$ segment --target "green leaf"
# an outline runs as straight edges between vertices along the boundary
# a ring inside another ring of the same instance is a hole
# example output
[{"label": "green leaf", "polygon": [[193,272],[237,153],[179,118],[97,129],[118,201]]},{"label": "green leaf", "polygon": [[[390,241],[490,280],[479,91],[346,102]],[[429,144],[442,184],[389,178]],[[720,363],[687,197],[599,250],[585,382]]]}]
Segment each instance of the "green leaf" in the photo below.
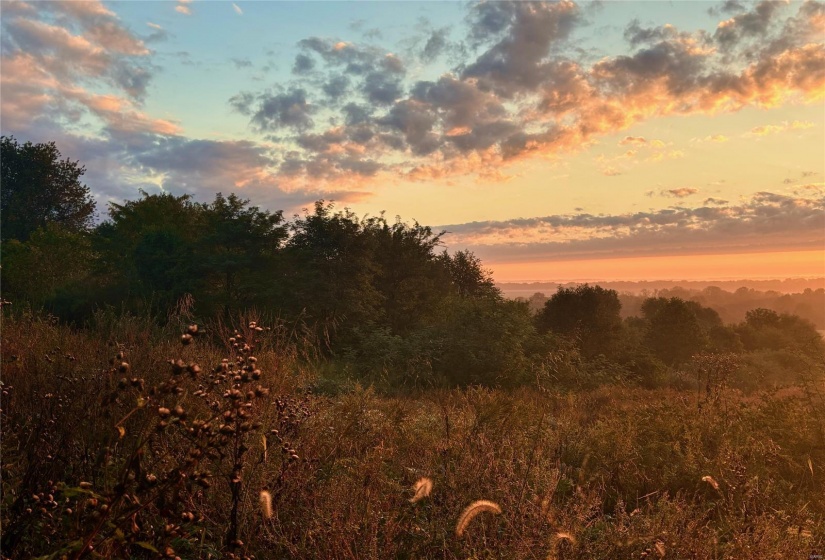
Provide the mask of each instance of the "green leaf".
[{"label": "green leaf", "polygon": [[139,541],[134,543],[140,547],[155,553],[159,553],[159,552],[151,543],[144,541]]}]

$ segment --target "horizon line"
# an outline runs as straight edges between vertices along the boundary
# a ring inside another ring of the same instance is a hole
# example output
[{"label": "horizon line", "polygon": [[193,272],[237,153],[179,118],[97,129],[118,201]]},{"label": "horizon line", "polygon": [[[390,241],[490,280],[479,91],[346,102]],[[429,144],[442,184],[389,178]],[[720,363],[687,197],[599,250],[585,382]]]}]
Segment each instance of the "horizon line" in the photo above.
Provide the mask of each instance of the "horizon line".
[{"label": "horizon line", "polygon": [[542,279],[544,280],[522,280],[494,281],[497,284],[547,284],[580,283],[608,282],[613,283],[648,283],[665,282],[676,283],[680,282],[689,283],[726,282],[768,282],[775,281],[779,282],[796,281],[814,281],[821,280],[825,283],[825,276],[798,276],[794,277],[753,277],[749,278],[737,277],[732,277],[701,279],[687,280],[689,279],[637,279],[633,280],[623,279],[576,279],[554,280]]}]

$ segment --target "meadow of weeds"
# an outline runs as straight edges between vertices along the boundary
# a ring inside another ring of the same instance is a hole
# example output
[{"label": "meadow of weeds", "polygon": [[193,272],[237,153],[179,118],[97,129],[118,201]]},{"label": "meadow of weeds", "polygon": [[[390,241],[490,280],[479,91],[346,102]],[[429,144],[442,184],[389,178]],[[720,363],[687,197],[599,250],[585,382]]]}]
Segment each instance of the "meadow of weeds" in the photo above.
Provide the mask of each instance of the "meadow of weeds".
[{"label": "meadow of weeds", "polygon": [[246,319],[233,326],[190,326],[184,317],[164,329],[124,316],[100,314],[91,328],[77,331],[44,317],[20,314],[4,319],[2,334],[2,549],[3,558],[380,558],[574,558],[587,559],[688,558],[693,559],[806,558],[825,552],[825,419],[822,414],[821,377],[814,371],[801,386],[741,393],[711,379],[711,367],[698,368],[699,391],[689,376],[651,389],[610,383],[584,389],[565,389],[546,382],[508,390],[482,388],[422,390],[413,394],[390,396],[354,384],[333,391],[318,379],[310,352],[286,329]]}]

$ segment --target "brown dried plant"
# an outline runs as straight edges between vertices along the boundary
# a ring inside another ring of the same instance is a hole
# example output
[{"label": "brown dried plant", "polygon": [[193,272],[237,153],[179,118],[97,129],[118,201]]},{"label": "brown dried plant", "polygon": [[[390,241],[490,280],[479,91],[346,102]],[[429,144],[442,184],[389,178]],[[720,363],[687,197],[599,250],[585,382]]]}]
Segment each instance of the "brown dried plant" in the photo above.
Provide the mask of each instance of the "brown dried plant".
[{"label": "brown dried plant", "polygon": [[432,480],[426,477],[421,477],[413,486],[414,496],[409,500],[411,503],[415,503],[429,496],[432,490],[433,486]]},{"label": "brown dried plant", "polygon": [[501,514],[502,512],[501,508],[494,502],[487,500],[477,500],[464,509],[458,520],[455,531],[457,537],[461,538],[471,521],[478,515],[483,512],[489,512],[495,514]]}]

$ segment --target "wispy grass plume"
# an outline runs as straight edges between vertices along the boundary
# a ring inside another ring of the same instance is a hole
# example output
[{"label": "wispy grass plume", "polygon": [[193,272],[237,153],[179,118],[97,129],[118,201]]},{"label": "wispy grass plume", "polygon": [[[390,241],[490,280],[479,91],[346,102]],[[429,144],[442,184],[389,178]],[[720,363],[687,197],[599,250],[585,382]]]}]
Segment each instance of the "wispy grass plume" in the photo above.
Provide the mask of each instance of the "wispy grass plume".
[{"label": "wispy grass plume", "polygon": [[469,505],[462,513],[458,520],[456,528],[456,536],[460,538],[463,536],[464,532],[471,521],[479,514],[483,512],[489,512],[495,514],[500,514],[502,511],[500,507],[494,502],[487,500],[478,500]]},{"label": "wispy grass plume", "polygon": [[260,500],[261,512],[264,519],[270,519],[273,513],[272,508],[272,497],[270,493],[266,490],[262,490],[260,493]]},{"label": "wispy grass plume", "polygon": [[431,492],[433,487],[433,483],[431,479],[426,477],[421,477],[413,486],[414,495],[409,501],[414,504],[424,498],[429,496]]}]

